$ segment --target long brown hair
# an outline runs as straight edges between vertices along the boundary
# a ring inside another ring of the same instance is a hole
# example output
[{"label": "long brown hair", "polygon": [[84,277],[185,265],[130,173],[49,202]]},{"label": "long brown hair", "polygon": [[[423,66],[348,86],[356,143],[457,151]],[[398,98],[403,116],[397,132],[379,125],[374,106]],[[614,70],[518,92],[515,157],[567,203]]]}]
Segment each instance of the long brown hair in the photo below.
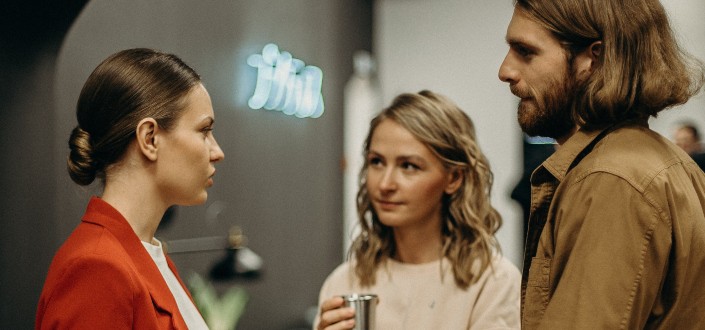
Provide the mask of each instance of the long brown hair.
[{"label": "long brown hair", "polygon": [[184,108],[184,100],[189,91],[201,81],[197,73],[176,56],[151,49],[139,48],[121,51],[110,56],[97,66],[86,81],[79,97],[76,113],[78,124],[73,130],[69,139],[70,153],[67,160],[68,171],[73,181],[81,185],[88,185],[98,177],[104,179],[105,169],[119,159],[135,136],[135,130],[138,122],[145,117],[153,117],[161,128],[169,131]]},{"label": "long brown hair", "polygon": [[[449,99],[427,90],[414,94],[402,94],[396,97],[392,103],[371,121],[370,129],[364,145],[365,159],[369,150],[372,135],[380,122],[386,119],[392,120],[409,131],[439,158],[447,169],[457,169],[463,173],[463,184],[454,194],[444,196],[442,229],[443,255],[450,260],[456,284],[464,289],[475,282],[490,265],[493,255],[500,250],[494,235],[501,225],[501,218],[490,202],[490,193],[493,177],[487,160],[477,143],[474,125],[469,117]],[[375,271],[382,262],[394,255],[395,249],[392,229],[380,222],[370,202],[365,180],[368,166],[367,161],[361,169],[357,205],[361,232],[354,240],[350,253],[355,259],[355,272],[362,286],[375,284]]]},{"label": "long brown hair", "polygon": [[568,52],[570,60],[576,53],[584,50],[598,40],[602,42],[602,48],[596,68],[587,80],[582,83],[583,92],[578,94],[572,107],[572,114],[577,124],[587,127],[603,126],[629,119],[641,118],[646,119],[669,107],[685,103],[702,88],[704,73],[702,62],[683,51],[676,41],[665,11],[659,0],[515,0],[515,6],[553,33]]}]

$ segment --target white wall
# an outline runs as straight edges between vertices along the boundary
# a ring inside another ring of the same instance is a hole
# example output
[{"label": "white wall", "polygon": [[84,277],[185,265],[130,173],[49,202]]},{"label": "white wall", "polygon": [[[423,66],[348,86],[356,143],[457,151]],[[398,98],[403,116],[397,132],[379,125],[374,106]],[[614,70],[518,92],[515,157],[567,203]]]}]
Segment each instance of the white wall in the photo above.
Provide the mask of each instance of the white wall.
[{"label": "white wall", "polygon": [[[701,60],[705,60],[705,21],[702,16],[705,16],[705,1],[701,0],[661,0],[662,3],[669,14],[671,20],[671,24],[676,34],[683,49],[689,52]],[[667,111],[662,112],[659,117],[651,120],[650,125],[653,129],[672,140],[675,126],[680,120],[688,120],[694,122],[699,129],[701,136],[705,136],[705,96],[701,93],[686,104]]]},{"label": "white wall", "polygon": [[490,161],[495,177],[492,198],[493,204],[503,216],[504,224],[498,234],[504,255],[518,266],[521,266],[523,249],[522,218],[521,207],[508,196],[520,177],[522,168],[521,132],[516,120],[516,100],[510,93],[507,85],[498,80],[497,71],[507,50],[504,35],[513,11],[511,1],[421,0],[378,0],[375,5],[374,48],[379,65],[379,75],[384,103],[388,104],[395,95],[404,92],[416,92],[423,89],[429,89],[448,96],[467,112],[476,125],[480,145]]}]

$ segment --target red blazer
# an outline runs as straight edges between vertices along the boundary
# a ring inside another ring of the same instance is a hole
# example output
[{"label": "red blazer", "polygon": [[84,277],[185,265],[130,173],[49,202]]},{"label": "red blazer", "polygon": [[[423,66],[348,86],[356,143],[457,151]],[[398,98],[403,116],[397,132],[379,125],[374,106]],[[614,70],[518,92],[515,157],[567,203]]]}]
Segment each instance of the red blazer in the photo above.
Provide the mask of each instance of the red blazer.
[{"label": "red blazer", "polygon": [[[187,329],[174,298],[156,265],[126,220],[117,210],[101,199],[92,197],[82,221],[55,255],[49,270],[39,302],[36,317],[35,329]],[[171,260],[167,257],[168,265],[188,294]]]}]

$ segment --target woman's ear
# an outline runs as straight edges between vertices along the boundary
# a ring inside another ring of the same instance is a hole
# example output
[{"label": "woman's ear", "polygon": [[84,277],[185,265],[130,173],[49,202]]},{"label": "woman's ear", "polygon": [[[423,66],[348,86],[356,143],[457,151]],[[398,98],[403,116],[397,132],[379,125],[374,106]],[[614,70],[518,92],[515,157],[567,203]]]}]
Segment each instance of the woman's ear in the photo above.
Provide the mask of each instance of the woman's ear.
[{"label": "woman's ear", "polygon": [[159,127],[155,119],[149,117],[141,120],[138,124],[136,128],[136,140],[140,150],[145,157],[154,162],[157,158],[157,134],[159,130]]},{"label": "woman's ear", "polygon": [[459,189],[462,184],[464,178],[464,174],[460,168],[456,167],[448,172],[449,177],[449,181],[445,189],[445,193],[449,195],[455,193]]}]

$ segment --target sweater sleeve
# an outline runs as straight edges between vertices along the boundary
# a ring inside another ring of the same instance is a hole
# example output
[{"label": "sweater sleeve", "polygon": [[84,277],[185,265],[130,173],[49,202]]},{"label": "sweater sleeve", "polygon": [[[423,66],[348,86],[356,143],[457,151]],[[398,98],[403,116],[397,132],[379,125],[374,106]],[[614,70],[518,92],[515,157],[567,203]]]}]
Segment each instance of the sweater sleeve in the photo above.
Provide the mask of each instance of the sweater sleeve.
[{"label": "sweater sleeve", "polygon": [[133,302],[134,284],[129,271],[125,266],[111,260],[108,256],[100,255],[87,255],[71,261],[52,283],[47,283],[52,287],[40,300],[35,329],[96,329],[108,327],[112,329],[131,329],[133,322]]},{"label": "sweater sleeve", "polygon": [[484,275],[476,285],[482,286],[471,314],[470,323],[470,329],[496,330],[503,329],[520,329],[520,290],[521,276],[516,266],[503,258],[498,258],[493,267],[486,270]]},{"label": "sweater sleeve", "polygon": [[319,292],[319,297],[317,311],[313,325],[313,329],[317,328],[320,321],[320,305],[326,300],[331,298],[335,295],[344,294],[347,289],[344,287],[349,286],[346,280],[346,276],[349,276],[350,264],[347,262],[338,266],[325,280]]}]

